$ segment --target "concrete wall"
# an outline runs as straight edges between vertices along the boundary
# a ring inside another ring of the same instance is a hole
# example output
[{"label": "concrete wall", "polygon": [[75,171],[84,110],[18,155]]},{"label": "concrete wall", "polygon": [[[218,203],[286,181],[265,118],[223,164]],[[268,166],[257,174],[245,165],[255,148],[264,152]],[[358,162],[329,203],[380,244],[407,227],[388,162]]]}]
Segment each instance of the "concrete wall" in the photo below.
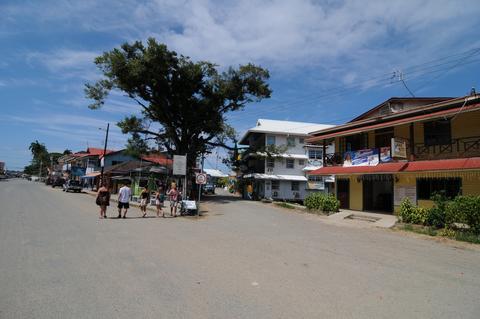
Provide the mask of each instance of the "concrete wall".
[{"label": "concrete wall", "polygon": [[[271,181],[265,181],[265,197],[268,198],[291,200],[303,200],[307,194],[306,188],[307,184],[306,182],[299,182],[299,191],[291,191],[291,181],[279,181],[279,190],[271,190]],[[275,198],[272,193],[276,191],[278,195]],[[297,199],[294,195],[295,192],[300,195]]]}]

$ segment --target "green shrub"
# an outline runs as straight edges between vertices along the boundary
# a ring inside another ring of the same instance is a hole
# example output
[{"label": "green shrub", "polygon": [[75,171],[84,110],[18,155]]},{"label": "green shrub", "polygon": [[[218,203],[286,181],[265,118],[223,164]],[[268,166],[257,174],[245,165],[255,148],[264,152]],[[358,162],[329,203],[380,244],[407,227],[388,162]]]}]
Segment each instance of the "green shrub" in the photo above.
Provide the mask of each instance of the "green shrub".
[{"label": "green shrub", "polygon": [[447,206],[449,202],[445,196],[441,194],[434,194],[431,199],[434,201],[434,206],[428,210],[428,213],[425,220],[425,224],[437,228],[441,228],[445,227],[446,221],[446,212]]},{"label": "green shrub", "polygon": [[448,225],[452,225],[454,223],[460,223],[467,224],[470,230],[475,234],[480,234],[480,196],[457,196],[454,200],[449,203],[446,208],[446,221]]},{"label": "green shrub", "polygon": [[412,204],[408,198],[405,198],[402,202],[400,208],[399,216],[402,222],[406,223],[419,224],[424,224],[428,214],[428,209],[416,207],[416,206]]},{"label": "green shrub", "polygon": [[331,212],[337,212],[339,209],[340,203],[333,195],[329,195],[318,192],[309,194],[305,199],[304,204],[308,209],[313,210],[320,210],[327,214]]}]

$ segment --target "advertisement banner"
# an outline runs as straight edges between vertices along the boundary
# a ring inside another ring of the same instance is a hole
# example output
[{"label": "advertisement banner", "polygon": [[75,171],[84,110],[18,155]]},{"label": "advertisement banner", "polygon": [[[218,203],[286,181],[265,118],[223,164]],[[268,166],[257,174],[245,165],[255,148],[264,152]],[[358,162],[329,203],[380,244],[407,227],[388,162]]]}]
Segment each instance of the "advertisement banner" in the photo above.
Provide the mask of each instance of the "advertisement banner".
[{"label": "advertisement banner", "polygon": [[396,137],[391,139],[392,157],[397,158],[402,158],[406,159],[407,157],[407,153],[406,140],[401,138]]},{"label": "advertisement banner", "polygon": [[388,162],[392,161],[392,159],[390,151],[390,147],[381,147],[380,150],[380,161],[383,162]]},{"label": "advertisement banner", "polygon": [[364,149],[364,150],[345,152],[344,157],[344,161],[343,166],[375,166],[379,164],[379,149]]}]

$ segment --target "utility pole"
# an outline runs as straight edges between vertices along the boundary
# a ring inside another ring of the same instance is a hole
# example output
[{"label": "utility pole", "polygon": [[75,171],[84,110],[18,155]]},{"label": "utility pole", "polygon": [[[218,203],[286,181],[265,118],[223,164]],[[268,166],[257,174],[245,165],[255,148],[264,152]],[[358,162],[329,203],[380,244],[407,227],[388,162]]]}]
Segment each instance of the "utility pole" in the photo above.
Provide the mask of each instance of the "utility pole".
[{"label": "utility pole", "polygon": [[101,186],[104,184],[104,170],[105,158],[107,147],[108,138],[109,130],[109,123],[107,123],[107,127],[105,139],[104,145],[103,158],[103,164],[101,164],[101,172],[100,177],[101,183],[100,187]]},{"label": "utility pole", "polygon": [[[197,213],[198,217],[200,214],[200,205],[202,190],[202,184],[199,184],[199,193],[198,198]],[[205,157],[204,153],[202,153],[201,162],[201,174],[205,173],[204,172],[204,161]]]}]

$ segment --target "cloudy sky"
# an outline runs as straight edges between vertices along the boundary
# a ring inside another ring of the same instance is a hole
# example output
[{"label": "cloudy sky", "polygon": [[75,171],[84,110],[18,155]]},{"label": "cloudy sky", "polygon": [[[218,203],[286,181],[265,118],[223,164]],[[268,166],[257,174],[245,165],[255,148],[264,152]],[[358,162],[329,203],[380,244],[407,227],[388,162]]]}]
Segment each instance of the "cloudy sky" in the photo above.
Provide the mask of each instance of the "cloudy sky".
[{"label": "cloudy sky", "polygon": [[[409,0],[397,1],[361,1],[255,0],[237,1],[127,0],[37,1],[0,0],[0,161],[6,161],[9,168],[20,169],[31,160],[27,145],[35,140],[45,143],[49,151],[82,150],[89,146],[101,146],[104,134],[99,128],[118,121],[126,115],[138,112],[138,108],[120,94],[113,95],[103,109],[95,111],[89,110],[83,94],[83,83],[97,79],[99,75],[93,63],[94,57],[127,41],[142,40],[153,37],[170,48],[195,60],[210,60],[223,68],[253,62],[269,69],[271,76],[272,98],[257,104],[249,105],[243,112],[230,115],[230,122],[241,132],[255,124],[256,119],[263,118],[336,124],[344,122],[391,97],[410,95],[400,77],[416,96],[461,96],[467,94],[472,86],[479,88],[480,41],[478,35],[480,4],[476,1]],[[114,125],[110,141],[112,148],[123,148],[127,138]],[[216,166],[215,157],[210,157],[206,166]]]}]

